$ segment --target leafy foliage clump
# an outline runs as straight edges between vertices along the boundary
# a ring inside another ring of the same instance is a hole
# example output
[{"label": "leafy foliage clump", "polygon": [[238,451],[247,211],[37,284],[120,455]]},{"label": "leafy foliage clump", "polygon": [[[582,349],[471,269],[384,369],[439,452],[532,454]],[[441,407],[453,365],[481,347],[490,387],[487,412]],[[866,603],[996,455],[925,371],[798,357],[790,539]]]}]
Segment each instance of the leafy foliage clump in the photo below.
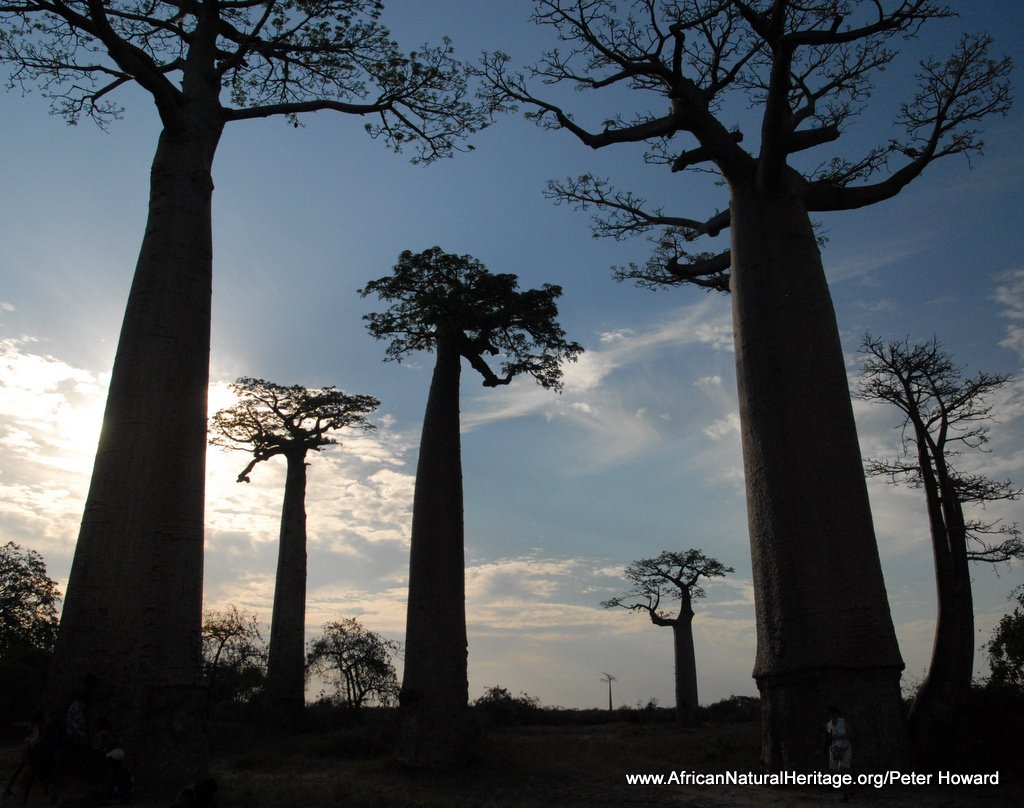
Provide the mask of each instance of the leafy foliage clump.
[{"label": "leafy foliage clump", "polygon": [[61,598],[57,583],[47,575],[45,562],[39,552],[23,548],[12,541],[0,548],[0,690],[5,696],[0,714],[0,723],[25,719],[40,694],[56,638],[59,622],[57,606]]},{"label": "leafy foliage clump", "polygon": [[262,693],[266,676],[267,648],[256,615],[242,612],[232,604],[224,611],[209,610],[204,614],[202,632],[203,671],[208,690],[210,708],[227,703],[242,704],[254,702]]},{"label": "leafy foliage clump", "polygon": [[997,687],[1008,687],[1018,688],[1024,695],[1024,586],[1018,586],[1015,591],[1015,598],[1017,605],[1012,612],[1003,616],[993,632],[991,639],[984,646],[988,652],[991,671],[990,684]]},{"label": "leafy foliage clump", "polygon": [[[515,376],[527,372],[544,388],[561,389],[561,360],[575,361],[582,349],[578,343],[566,341],[565,332],[557,322],[557,299],[562,293],[560,286],[545,284],[539,289],[520,291],[514,274],[492,274],[481,262],[467,255],[453,255],[434,247],[421,253],[403,252],[391,275],[369,282],[360,292],[364,297],[373,294],[392,305],[385,311],[365,315],[369,332],[377,339],[390,339],[386,352],[388,360],[399,361],[410,352],[435,350],[440,339],[453,340],[461,355],[483,376],[485,387],[509,384]],[[483,359],[484,355],[500,357],[500,377]]]}]

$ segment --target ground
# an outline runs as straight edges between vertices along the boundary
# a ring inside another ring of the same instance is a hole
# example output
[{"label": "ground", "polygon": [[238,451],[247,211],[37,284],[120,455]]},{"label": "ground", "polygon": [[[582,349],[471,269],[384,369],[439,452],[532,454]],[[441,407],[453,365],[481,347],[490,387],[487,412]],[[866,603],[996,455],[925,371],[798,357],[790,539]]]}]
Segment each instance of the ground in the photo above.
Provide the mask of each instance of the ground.
[{"label": "ground", "polygon": [[[785,787],[716,785],[627,785],[625,774],[686,772],[757,772],[759,726],[755,723],[707,725],[695,730],[678,729],[671,725],[618,722],[588,726],[562,725],[492,728],[482,732],[474,745],[478,760],[464,771],[443,775],[409,772],[396,767],[387,753],[388,728],[382,725],[328,729],[282,737],[266,734],[243,725],[217,727],[214,735],[212,772],[219,785],[217,805],[222,808],[318,808],[322,806],[449,808],[538,808],[542,806],[690,806],[700,808],[772,806],[804,808],[842,802],[842,794],[824,786]],[[932,786],[858,787],[851,795],[851,802],[876,808],[998,808],[1024,805],[1024,781],[1017,772],[1001,771],[999,786],[940,786],[933,782]],[[9,743],[2,751],[3,774],[7,777],[17,757],[17,746]],[[50,804],[40,788],[29,800],[30,807]],[[136,806],[168,805],[138,801]]]}]

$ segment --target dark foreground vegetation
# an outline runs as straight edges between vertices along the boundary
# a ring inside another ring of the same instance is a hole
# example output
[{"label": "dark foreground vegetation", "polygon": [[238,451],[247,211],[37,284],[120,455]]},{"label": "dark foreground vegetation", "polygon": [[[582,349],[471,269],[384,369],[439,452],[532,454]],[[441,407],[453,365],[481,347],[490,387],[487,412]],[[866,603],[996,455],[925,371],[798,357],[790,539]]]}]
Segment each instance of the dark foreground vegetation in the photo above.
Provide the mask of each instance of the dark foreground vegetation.
[{"label": "dark foreground vegetation", "polygon": [[[758,699],[737,696],[701,709],[701,727],[679,727],[672,710],[652,704],[610,711],[546,708],[527,695],[514,696],[502,688],[493,688],[471,709],[476,735],[476,759],[464,770],[442,774],[413,771],[395,764],[392,750],[399,731],[394,709],[365,709],[359,718],[325,702],[308,707],[305,730],[286,733],[267,727],[255,709],[223,713],[211,728],[211,772],[217,782],[216,805],[222,808],[412,807],[425,808],[529,808],[541,806],[683,805],[696,806],[813,806],[841,801],[841,794],[823,786],[781,788],[735,785],[629,785],[626,774],[759,772],[761,734]],[[1024,720],[1024,698],[1019,691],[980,686],[973,691],[971,709],[962,714],[962,732],[948,744],[949,760],[919,772],[1001,773],[999,786],[939,786],[917,786],[859,787],[851,796],[855,802],[877,806],[1020,806],[1024,789],[1015,730]],[[6,778],[17,760],[17,735],[5,736],[0,761]],[[29,806],[49,805],[49,796],[40,787],[30,796]]]}]

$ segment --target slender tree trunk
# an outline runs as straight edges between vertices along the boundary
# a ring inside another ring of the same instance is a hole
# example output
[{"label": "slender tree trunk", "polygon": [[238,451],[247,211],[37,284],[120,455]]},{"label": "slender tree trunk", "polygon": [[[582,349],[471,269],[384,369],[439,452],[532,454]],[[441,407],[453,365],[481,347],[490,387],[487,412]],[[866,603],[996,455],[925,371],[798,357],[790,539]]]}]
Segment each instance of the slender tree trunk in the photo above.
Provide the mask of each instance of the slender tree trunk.
[{"label": "slender tree trunk", "polygon": [[697,676],[692,628],[693,610],[684,602],[678,616],[672,623],[675,669],[675,690],[677,721],[684,726],[697,726],[698,693]]},{"label": "slender tree trunk", "polygon": [[399,759],[406,764],[430,768],[449,768],[462,762],[466,756],[468,691],[464,567],[464,527],[459,404],[461,358],[451,338],[438,338],[436,362],[427,404],[420,445],[413,508],[404,675],[399,699],[402,719]]},{"label": "slender tree trunk", "polygon": [[[919,459],[928,508],[935,569],[937,612],[932,654],[928,671],[917,692],[909,714],[910,736],[917,763],[930,763],[943,753],[949,734],[954,731],[959,712],[968,693],[973,673],[974,632],[973,601],[966,549],[966,532],[962,511],[956,494],[943,472],[941,458],[936,479],[928,452],[923,450]],[[919,428],[917,438],[919,448],[927,438]]]},{"label": "slender tree trunk", "polygon": [[909,763],[905,724],[901,712],[899,679],[903,664],[896,641],[878,555],[837,325],[815,238],[806,210],[796,198],[758,199],[749,187],[733,187],[731,210],[733,273],[731,281],[739,400],[758,633],[755,675],[762,697],[764,762],[769,769],[820,770],[824,764],[820,739],[828,703],[839,703],[857,733],[859,769],[896,768]]},{"label": "slender tree trunk", "polygon": [[306,491],[306,450],[286,451],[287,471],[280,531],[279,549],[268,656],[266,691],[266,707],[268,716],[273,723],[284,726],[297,726],[302,720],[305,697],[305,617],[307,572],[305,495]]},{"label": "slender tree trunk", "polygon": [[128,761],[143,792],[176,788],[205,770],[205,754],[201,656],[204,490],[212,264],[211,213],[211,166],[223,123],[214,114],[183,116],[182,125],[162,131],[152,167],[148,221],[120,335],[90,487],[66,595],[47,699],[50,709],[60,713],[86,677],[95,680],[93,716],[106,715],[124,739]]}]

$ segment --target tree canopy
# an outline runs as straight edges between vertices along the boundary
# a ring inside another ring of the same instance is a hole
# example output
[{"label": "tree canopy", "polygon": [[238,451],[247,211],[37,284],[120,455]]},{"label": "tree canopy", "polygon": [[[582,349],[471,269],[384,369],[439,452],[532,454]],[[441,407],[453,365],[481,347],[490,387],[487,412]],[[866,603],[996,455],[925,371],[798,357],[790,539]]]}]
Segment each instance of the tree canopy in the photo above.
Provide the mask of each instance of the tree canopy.
[{"label": "tree canopy", "polygon": [[[849,157],[837,143],[870,101],[874,81],[898,56],[893,40],[914,38],[926,22],[955,16],[949,7],[933,0],[793,2],[789,0],[696,0],[692,2],[641,0],[624,6],[609,0],[537,0],[534,21],[552,29],[561,44],[524,71],[515,69],[507,53],[487,54],[480,72],[488,84],[487,96],[497,110],[526,109],[525,115],[545,128],[565,130],[591,149],[641,142],[649,145],[645,160],[674,172],[690,169],[717,174],[733,188],[750,185],[766,196],[782,188],[800,198],[808,212],[855,209],[893,197],[935,160],[952,155],[977,153],[983,147],[977,126],[988,115],[1005,114],[1010,104],[1010,59],[991,56],[992,37],[966,34],[946,60],[928,58],[919,64],[916,89],[895,113],[892,132],[861,153]],[[549,194],[554,200],[597,210],[594,235],[622,238],[657,230],[654,253],[646,266],[632,266],[619,273],[646,285],[690,283],[721,291],[729,290],[731,251],[698,251],[690,245],[703,236],[713,237],[732,224],[728,205],[703,214],[678,214],[650,204],[641,192],[617,189],[605,178],[589,174],[550,183]],[[561,84],[602,93],[609,105],[600,126],[586,126],[569,108],[536,89]],[[735,102],[760,109],[759,130],[743,132],[729,117]],[[807,153],[832,145],[832,154],[806,160]],[[626,103],[620,89],[632,91]]]},{"label": "tree canopy", "polygon": [[[481,262],[467,255],[460,256],[443,252],[438,246],[420,253],[402,252],[391,276],[371,281],[359,292],[364,296],[372,294],[393,304],[387,311],[365,315],[370,333],[376,338],[390,340],[386,353],[389,360],[399,361],[410,352],[434,349],[440,336],[454,339],[460,354],[484,377],[483,386],[508,385],[516,375],[527,373],[545,388],[561,389],[562,360],[575,360],[583,349],[576,342],[569,342],[557,320],[557,301],[562,288],[546,283],[540,288],[520,292],[515,274],[492,274]],[[500,357],[500,376],[485,362],[484,355]]]},{"label": "tree canopy", "polygon": [[355,618],[349,617],[323,625],[322,633],[309,643],[307,655],[307,670],[320,676],[328,687],[334,688],[334,698],[353,711],[357,711],[365,705],[375,703],[385,706],[392,704],[397,697],[399,686],[392,658],[400,652],[401,645],[366,628]]},{"label": "tree canopy", "polygon": [[[861,343],[865,356],[858,396],[864,400],[890,403],[902,413],[901,432],[902,454],[892,459],[871,459],[865,464],[868,475],[888,478],[890,482],[928,491],[935,484],[935,497],[955,498],[961,505],[978,505],[1019,498],[1023,492],[1009,480],[996,480],[981,472],[970,471],[968,462],[959,461],[966,451],[988,452],[990,426],[994,422],[992,396],[1012,380],[1009,374],[981,372],[969,377],[936,338],[926,342],[886,341],[867,334]],[[966,557],[973,561],[999,563],[1024,556],[1024,546],[1017,525],[975,515],[963,521]]]},{"label": "tree canopy", "polygon": [[23,548],[12,541],[0,548],[0,659],[9,658],[16,649],[36,649],[48,652],[53,649],[59,622],[57,606],[61,598],[57,583],[47,575],[45,562],[39,552]]},{"label": "tree canopy", "polygon": [[703,598],[707,595],[700,582],[701,578],[709,579],[724,576],[735,571],[696,548],[683,551],[664,551],[656,557],[636,560],[626,568],[625,575],[632,585],[630,592],[601,602],[603,608],[621,607],[634,611],[646,612],[656,625],[670,625],[683,615],[674,616],[661,605],[663,600],[684,602],[690,612],[689,604],[692,599]]},{"label": "tree canopy", "polygon": [[449,41],[403,54],[380,21],[383,0],[358,0],[261,2],[197,0],[192,3],[0,0],[0,58],[12,65],[10,84],[26,90],[37,84],[50,100],[52,111],[73,123],[85,117],[104,125],[122,116],[117,91],[134,82],[152,94],[165,124],[175,120],[184,103],[200,85],[215,85],[226,92],[225,121],[283,115],[296,126],[300,113],[330,110],[367,117],[366,130],[396,150],[415,142],[419,161],[449,155],[465,133],[482,127],[486,119],[467,98],[466,77]]},{"label": "tree canopy", "polygon": [[1024,586],[1018,586],[1010,596],[1016,603],[1013,611],[1003,616],[993,632],[990,641],[983,646],[988,650],[991,672],[990,682],[997,685],[1008,685],[1024,687]]},{"label": "tree canopy", "polygon": [[253,698],[262,688],[266,674],[267,650],[256,615],[240,611],[233,603],[223,611],[209,610],[203,614],[202,639],[203,666],[211,706],[221,702],[244,702]]},{"label": "tree canopy", "polygon": [[372,396],[346,394],[333,387],[307,388],[298,385],[284,386],[261,379],[242,377],[230,385],[239,399],[237,404],[220,410],[211,417],[210,444],[228,449],[252,452],[253,459],[238,476],[238,482],[249,482],[249,474],[256,464],[289,451],[319,451],[324,446],[337,444],[338,440],[328,433],[344,428],[371,430],[375,428],[364,416],[378,407],[380,402]]}]

